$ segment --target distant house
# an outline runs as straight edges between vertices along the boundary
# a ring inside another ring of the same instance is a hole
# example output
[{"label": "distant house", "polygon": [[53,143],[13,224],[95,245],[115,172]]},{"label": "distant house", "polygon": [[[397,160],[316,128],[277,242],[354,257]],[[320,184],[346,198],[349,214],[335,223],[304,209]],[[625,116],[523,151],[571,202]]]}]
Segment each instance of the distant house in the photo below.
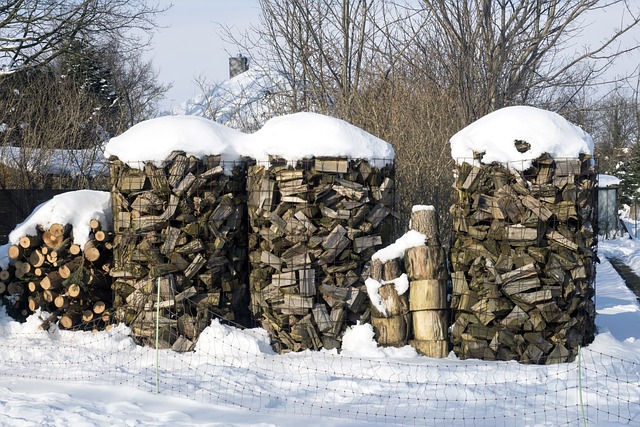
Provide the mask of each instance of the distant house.
[{"label": "distant house", "polygon": [[171,110],[171,115],[193,115],[205,117],[230,127],[247,132],[252,132],[260,128],[271,117],[288,113],[292,93],[290,79],[284,74],[273,69],[253,65],[241,73],[237,71],[242,68],[242,64],[236,65],[238,58],[231,58],[230,65],[230,72],[231,78],[223,82],[210,86],[204,93],[184,102]]}]

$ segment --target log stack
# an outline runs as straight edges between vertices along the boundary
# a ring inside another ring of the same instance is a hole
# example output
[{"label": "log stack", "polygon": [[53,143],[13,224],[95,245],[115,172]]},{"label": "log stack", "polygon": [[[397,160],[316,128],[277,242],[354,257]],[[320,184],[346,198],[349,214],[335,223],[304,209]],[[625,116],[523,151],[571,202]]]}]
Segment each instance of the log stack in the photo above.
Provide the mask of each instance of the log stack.
[{"label": "log stack", "polygon": [[149,162],[134,168],[114,157],[110,159],[111,196],[114,221],[114,264],[111,274],[114,279],[114,303],[116,319],[132,327],[134,339],[142,344],[155,345],[156,327],[160,330],[160,347],[182,351],[193,349],[199,333],[216,317],[246,325],[250,318],[248,311],[245,179],[246,169],[243,162],[226,164],[220,160],[220,156],[208,155],[201,159],[176,150],[159,165]]},{"label": "log stack", "polygon": [[460,358],[480,358],[490,360],[516,360],[527,363],[559,363],[574,360],[579,346],[589,344],[594,338],[595,307],[593,302],[595,271],[594,197],[595,167],[591,156],[585,154],[576,159],[552,159],[547,154],[538,158],[530,169],[520,172],[498,164],[475,166],[465,162],[456,166],[457,201],[451,209],[454,226],[454,240],[451,252],[453,294],[451,304],[456,318],[450,333],[454,351]]},{"label": "log stack", "polygon": [[[402,271],[399,258],[384,261],[384,263],[379,259],[372,260],[367,281],[368,287],[372,285],[377,289],[368,291],[371,299],[371,293],[375,292],[373,298],[380,301],[380,310],[374,302],[371,306],[371,323],[374,330],[376,342],[383,346],[401,347],[407,344],[411,331],[411,321],[409,311],[409,301],[406,285],[407,281],[406,276]],[[405,283],[395,283],[401,280]]]},{"label": "log stack", "polygon": [[325,348],[340,348],[342,334],[346,326],[367,317],[366,292],[361,274],[363,267],[377,248],[389,242],[393,232],[392,210],[394,194],[393,165],[378,168],[366,161],[341,158],[313,158],[301,160],[291,165],[281,158],[272,158],[269,163],[250,165],[247,178],[250,231],[249,242],[251,271],[250,278],[252,314],[271,335],[274,348],[280,352]]},{"label": "log stack", "polygon": [[447,288],[448,274],[446,254],[439,242],[437,216],[436,210],[429,206],[418,209],[413,209],[411,217],[411,228],[426,236],[426,245],[409,248],[405,253],[405,264],[409,280],[410,298],[409,298],[414,338],[410,343],[418,352],[429,357],[440,358],[446,357],[449,351],[448,334],[448,313]]},{"label": "log stack", "polygon": [[8,264],[5,269],[0,269],[0,297],[2,301],[2,305],[6,308],[7,314],[14,319],[21,321],[25,320],[29,313],[26,303],[24,288],[23,284],[11,284],[17,282],[15,278],[15,268],[13,264]]},{"label": "log stack", "polygon": [[35,235],[22,236],[17,244],[9,247],[8,254],[13,264],[13,275],[7,274],[10,270],[0,272],[0,279],[7,275],[6,293],[11,296],[7,311],[16,319],[22,321],[29,315],[39,309],[50,314],[41,327],[45,329],[56,322],[61,329],[88,330],[102,330],[110,325],[112,302],[111,281],[108,275],[111,266],[112,254],[112,232],[103,230],[99,220],[90,220],[90,230],[89,239],[82,248],[73,242],[73,227],[69,224],[53,224],[47,229],[38,228]]}]

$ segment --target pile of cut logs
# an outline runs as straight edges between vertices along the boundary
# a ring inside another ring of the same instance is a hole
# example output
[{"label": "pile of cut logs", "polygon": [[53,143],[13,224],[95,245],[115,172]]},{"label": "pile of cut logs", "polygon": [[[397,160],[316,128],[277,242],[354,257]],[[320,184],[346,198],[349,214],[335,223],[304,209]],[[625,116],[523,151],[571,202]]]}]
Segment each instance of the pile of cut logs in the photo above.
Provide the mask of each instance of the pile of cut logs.
[{"label": "pile of cut logs", "polygon": [[0,272],[0,287],[7,297],[3,298],[10,315],[18,320],[23,320],[39,308],[50,315],[42,325],[45,330],[53,323],[57,323],[61,329],[88,330],[102,330],[110,324],[112,300],[111,281],[108,275],[111,264],[112,232],[102,230],[102,224],[96,219],[90,221],[90,236],[83,249],[73,242],[73,230],[71,225],[53,224],[47,229],[38,229],[36,235],[22,236],[17,244],[9,247],[8,254],[14,266],[10,269]]},{"label": "pile of cut logs", "polygon": [[114,279],[114,294],[115,319],[131,326],[134,338],[140,343],[155,345],[156,324],[160,331],[160,346],[180,351],[193,349],[199,333],[216,317],[245,324],[249,322],[247,278],[245,164],[222,164],[219,156],[205,156],[203,160],[176,150],[158,166],[150,162],[135,169],[115,158],[110,159],[111,194],[115,236],[114,243],[114,264],[111,274]]},{"label": "pile of cut logs", "polygon": [[438,220],[436,211],[431,207],[427,209],[413,209],[411,216],[411,228],[426,236],[426,244],[409,248],[405,253],[405,265],[410,280],[409,285],[410,308],[413,327],[413,340],[409,343],[421,354],[436,358],[444,358],[449,354],[448,328],[449,324],[447,294],[448,268],[446,260],[446,253],[439,240]]},{"label": "pile of cut logs", "polygon": [[462,163],[456,169],[457,201],[451,209],[454,225],[454,241],[451,251],[453,295],[451,303],[456,318],[451,333],[453,348],[459,357],[492,360],[517,360],[527,363],[559,363],[573,360],[579,346],[589,344],[594,338],[595,307],[592,299],[594,292],[596,236],[594,232],[595,165],[590,155],[581,155],[579,159],[554,159],[544,154],[526,171],[518,172],[497,164],[478,166]]},{"label": "pile of cut logs", "polygon": [[[369,271],[369,279],[365,282],[370,287],[376,286],[378,290],[369,289],[369,296],[372,300],[371,311],[371,322],[379,345],[400,347],[409,343],[421,354],[431,357],[442,358],[448,355],[447,279],[448,275],[445,250],[440,246],[438,235],[437,215],[435,210],[430,207],[413,207],[411,217],[411,231],[403,236],[402,240],[411,233],[422,237],[423,243],[405,248],[406,243],[401,243],[393,252],[399,258],[380,260],[381,253],[374,254]],[[382,310],[378,308],[378,300],[381,304]],[[404,280],[407,286],[402,287]]]},{"label": "pile of cut logs", "polygon": [[256,164],[249,167],[247,182],[250,227],[249,244],[251,303],[251,310],[254,316],[271,335],[274,348],[279,352],[340,347],[342,334],[347,324],[353,324],[358,320],[368,320],[369,313],[362,276],[362,268],[379,246],[389,244],[393,231],[392,207],[395,193],[392,164],[379,169],[364,160],[350,160],[343,158],[313,158],[298,161],[293,167],[280,158],[272,158],[268,164]]}]

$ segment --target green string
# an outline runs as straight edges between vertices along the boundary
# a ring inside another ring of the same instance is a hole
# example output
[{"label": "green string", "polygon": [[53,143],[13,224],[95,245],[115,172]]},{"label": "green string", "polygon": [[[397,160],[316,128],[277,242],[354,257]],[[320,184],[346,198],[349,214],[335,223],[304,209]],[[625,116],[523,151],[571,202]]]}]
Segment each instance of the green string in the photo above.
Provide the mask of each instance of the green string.
[{"label": "green string", "polygon": [[159,328],[160,306],[160,277],[158,277],[157,282],[157,303],[156,305],[157,309],[156,314],[156,393],[159,394]]},{"label": "green string", "polygon": [[581,370],[581,346],[578,346],[578,382],[579,398],[579,402],[581,409],[583,424],[586,427],[587,425],[584,408],[582,391]]}]

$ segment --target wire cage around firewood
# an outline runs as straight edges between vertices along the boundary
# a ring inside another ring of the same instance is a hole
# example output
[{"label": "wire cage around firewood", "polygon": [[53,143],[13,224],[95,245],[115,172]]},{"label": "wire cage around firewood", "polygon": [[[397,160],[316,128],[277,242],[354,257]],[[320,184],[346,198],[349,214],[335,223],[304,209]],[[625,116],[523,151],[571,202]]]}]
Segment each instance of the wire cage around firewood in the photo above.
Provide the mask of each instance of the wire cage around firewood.
[{"label": "wire cage around firewood", "polygon": [[580,347],[593,342],[595,331],[594,289],[597,236],[595,229],[597,222],[596,165],[592,156],[584,154],[577,158],[559,159],[544,155],[534,160],[526,170],[514,164],[472,165],[474,160],[458,159],[455,171],[456,200],[451,209],[454,235],[451,253],[453,296],[451,302],[453,317],[451,336],[454,352],[461,358],[478,358],[488,360],[516,360],[526,363],[560,363],[574,360]]},{"label": "wire cage around firewood", "polygon": [[247,326],[250,321],[248,306],[246,230],[246,165],[245,161],[225,162],[217,155],[208,155],[200,158],[176,150],[162,162],[147,162],[132,166],[115,158],[110,159],[111,194],[114,223],[113,267],[110,273],[114,280],[114,319],[131,327],[133,337],[138,343],[155,346],[158,335],[160,347],[181,351],[192,350],[201,331],[208,326],[214,317]]},{"label": "wire cage around firewood", "polygon": [[326,348],[340,348],[342,335],[348,325],[367,320],[370,315],[362,274],[366,264],[376,250],[392,241],[394,226],[394,204],[395,192],[393,160],[377,161],[339,157],[292,160],[274,157],[268,162],[256,162],[249,166],[247,179],[248,197],[251,312],[255,320],[270,333],[274,348],[279,352]]}]

